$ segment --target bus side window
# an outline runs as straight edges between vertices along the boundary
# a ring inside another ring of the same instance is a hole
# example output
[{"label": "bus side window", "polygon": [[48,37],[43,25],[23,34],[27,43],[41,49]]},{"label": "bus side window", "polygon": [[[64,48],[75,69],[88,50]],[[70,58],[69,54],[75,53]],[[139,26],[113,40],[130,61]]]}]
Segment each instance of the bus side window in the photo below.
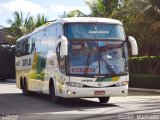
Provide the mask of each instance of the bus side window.
[{"label": "bus side window", "polygon": [[57,59],[59,67],[60,67],[60,45],[62,44],[59,43],[56,49],[57,57]]},{"label": "bus side window", "polygon": [[24,52],[23,50],[24,54],[24,55],[28,55],[29,53],[29,37],[27,37],[26,39],[25,37],[24,44]]},{"label": "bus side window", "polygon": [[19,57],[22,55],[19,53],[21,53],[21,49],[20,42],[17,42],[16,45],[16,56]]},{"label": "bus side window", "polygon": [[62,25],[61,23],[57,23],[56,28],[56,44],[60,42],[60,38],[61,38],[63,34]]},{"label": "bus side window", "polygon": [[48,27],[46,30],[45,28],[42,32],[41,45],[41,51],[44,51],[48,50],[48,42],[47,44],[48,38]]},{"label": "bus side window", "polygon": [[47,43],[48,49],[51,50],[56,51],[55,41],[56,39],[56,25],[53,25],[49,27],[48,29],[48,33],[47,37],[48,35]]},{"label": "bus side window", "polygon": [[41,47],[42,48],[41,42],[42,36],[42,31],[41,31],[37,33],[36,34],[35,42],[36,52],[38,52],[42,51]]},{"label": "bus side window", "polygon": [[60,68],[61,73],[65,74],[65,57],[61,57],[60,54],[60,48],[61,44],[59,43],[56,49],[57,55],[57,59],[59,66],[59,70]]},{"label": "bus side window", "polygon": [[23,42],[22,41],[18,42],[20,43],[19,51],[20,49],[19,53],[21,57],[23,54]]},{"label": "bus side window", "polygon": [[27,55],[29,54],[28,49],[29,51],[29,44],[27,42],[25,45],[25,49],[24,54]]},{"label": "bus side window", "polygon": [[32,45],[31,52],[31,53],[35,53],[36,51],[35,45],[35,41],[32,41],[31,47]]},{"label": "bus side window", "polygon": [[22,39],[20,43],[21,45],[20,44],[21,48],[20,47],[21,50],[21,54],[20,52],[21,56],[29,54],[28,53],[29,46],[28,39],[29,38],[24,38],[23,41]]},{"label": "bus side window", "polygon": [[29,45],[30,43],[29,52],[30,54],[35,53],[35,35],[32,35],[30,38],[30,40]]}]

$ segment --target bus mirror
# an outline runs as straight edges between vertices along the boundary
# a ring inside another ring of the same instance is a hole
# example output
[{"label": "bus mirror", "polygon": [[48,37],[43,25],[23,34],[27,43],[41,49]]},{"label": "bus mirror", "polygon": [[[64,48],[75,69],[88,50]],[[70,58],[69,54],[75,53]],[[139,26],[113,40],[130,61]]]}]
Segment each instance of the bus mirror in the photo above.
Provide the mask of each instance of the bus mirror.
[{"label": "bus mirror", "polygon": [[138,50],[137,43],[134,37],[130,36],[128,36],[128,40],[131,45],[132,53],[132,55],[138,55]]},{"label": "bus mirror", "polygon": [[66,37],[64,36],[62,36],[61,39],[61,44],[60,51],[60,55],[61,57],[69,55],[68,54],[68,42]]}]

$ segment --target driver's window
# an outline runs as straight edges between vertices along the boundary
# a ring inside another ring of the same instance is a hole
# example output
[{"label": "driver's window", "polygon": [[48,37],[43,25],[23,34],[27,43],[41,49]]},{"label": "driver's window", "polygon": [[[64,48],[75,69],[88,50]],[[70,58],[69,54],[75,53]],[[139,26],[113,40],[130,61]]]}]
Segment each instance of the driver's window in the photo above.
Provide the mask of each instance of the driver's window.
[{"label": "driver's window", "polygon": [[121,48],[116,48],[118,49],[113,49],[109,51],[109,53],[111,57],[112,58],[116,58],[117,59],[121,58],[121,54],[120,51],[121,53]]}]

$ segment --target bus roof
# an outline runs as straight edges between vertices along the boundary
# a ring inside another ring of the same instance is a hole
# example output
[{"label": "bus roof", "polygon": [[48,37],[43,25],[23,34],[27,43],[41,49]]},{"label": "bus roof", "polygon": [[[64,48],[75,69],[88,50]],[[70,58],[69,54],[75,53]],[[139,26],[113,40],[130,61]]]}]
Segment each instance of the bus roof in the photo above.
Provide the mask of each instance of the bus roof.
[{"label": "bus roof", "polygon": [[63,24],[66,23],[96,23],[94,22],[101,23],[114,24],[118,24],[122,25],[122,23],[118,20],[113,19],[109,18],[92,17],[72,17],[68,18],[62,18],[55,20],[52,22],[47,23],[37,28],[31,33],[24,36],[23,36],[16,41],[18,41],[24,38],[29,36],[30,35],[35,33],[48,27],[48,26],[52,26],[51,25],[56,23],[59,22]]},{"label": "bus roof", "polygon": [[78,22],[87,22],[85,23],[90,22],[94,22],[92,23],[96,22],[103,23],[114,24],[118,24],[122,25],[123,24],[119,21],[114,19],[109,18],[105,18],[93,17],[73,17],[71,18],[65,18],[59,19],[60,22],[64,23],[68,23],[72,22],[70,23],[75,22],[75,23]]}]

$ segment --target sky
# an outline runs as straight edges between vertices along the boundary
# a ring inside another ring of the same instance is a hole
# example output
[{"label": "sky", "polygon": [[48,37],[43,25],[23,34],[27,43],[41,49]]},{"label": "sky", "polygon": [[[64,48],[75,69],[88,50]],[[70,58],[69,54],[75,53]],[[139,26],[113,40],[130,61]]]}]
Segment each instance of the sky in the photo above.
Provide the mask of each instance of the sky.
[{"label": "sky", "polygon": [[5,27],[9,27],[9,24],[6,23],[7,19],[11,18],[13,21],[13,15],[14,11],[22,11],[22,12],[24,15],[24,17],[27,16],[28,13],[30,13],[30,15],[36,17],[37,14],[44,14],[47,18],[48,16],[48,20],[52,20],[57,18],[64,13],[64,10],[66,13],[72,10],[78,9],[82,11],[83,13],[88,14],[90,13],[89,7],[85,4],[84,0],[0,0],[0,25],[4,26]]}]

